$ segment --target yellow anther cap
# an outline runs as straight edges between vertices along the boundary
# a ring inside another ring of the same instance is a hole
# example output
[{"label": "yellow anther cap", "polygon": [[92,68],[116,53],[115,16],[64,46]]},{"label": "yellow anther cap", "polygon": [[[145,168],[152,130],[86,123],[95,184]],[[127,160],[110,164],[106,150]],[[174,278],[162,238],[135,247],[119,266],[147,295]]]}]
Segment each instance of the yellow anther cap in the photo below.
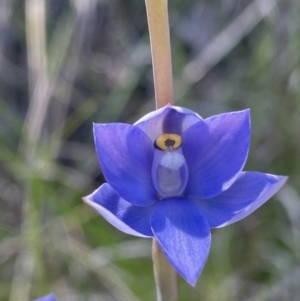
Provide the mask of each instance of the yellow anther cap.
[{"label": "yellow anther cap", "polygon": [[181,138],[179,135],[175,134],[163,134],[156,138],[155,142],[156,146],[162,150],[167,150],[171,148],[176,149],[181,146],[182,142]]}]

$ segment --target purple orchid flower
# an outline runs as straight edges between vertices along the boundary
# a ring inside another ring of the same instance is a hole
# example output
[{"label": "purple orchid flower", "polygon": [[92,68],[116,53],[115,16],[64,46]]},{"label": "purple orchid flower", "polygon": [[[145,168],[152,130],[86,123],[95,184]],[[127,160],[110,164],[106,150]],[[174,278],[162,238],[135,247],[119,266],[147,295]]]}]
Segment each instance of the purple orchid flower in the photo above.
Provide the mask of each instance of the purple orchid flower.
[{"label": "purple orchid flower", "polygon": [[226,226],[244,218],[263,204],[281,188],[288,177],[255,172],[242,172],[248,154],[250,139],[250,125],[249,110],[222,114],[203,119],[193,111],[169,105],[143,117],[133,125],[120,123],[102,124],[94,124],[94,136],[98,157],[107,182],[91,194],[83,198],[85,202],[99,212],[107,221],[120,230],[131,235],[156,238],[169,262],[184,279],[192,285],[196,283],[208,256],[211,240],[210,229]]},{"label": "purple orchid flower", "polygon": [[57,300],[54,294],[50,294],[50,295],[45,296],[41,298],[34,300],[35,301],[55,301]]}]

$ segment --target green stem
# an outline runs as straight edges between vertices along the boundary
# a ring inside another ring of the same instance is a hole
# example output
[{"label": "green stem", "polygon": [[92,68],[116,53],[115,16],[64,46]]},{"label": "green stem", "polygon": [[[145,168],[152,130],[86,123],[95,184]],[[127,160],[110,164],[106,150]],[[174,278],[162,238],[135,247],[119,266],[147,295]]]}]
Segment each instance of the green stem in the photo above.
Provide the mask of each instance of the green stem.
[{"label": "green stem", "polygon": [[170,265],[162,251],[156,239],[153,239],[152,252],[155,279],[157,294],[157,301],[174,301],[178,300],[178,281],[179,283],[178,275],[175,271]]},{"label": "green stem", "polygon": [[150,37],[151,50],[153,67],[153,71],[155,91],[156,107],[157,109],[162,107],[169,103],[174,104],[173,93],[172,62],[171,59],[170,34],[169,28],[168,9],[168,0],[145,0],[146,6]]}]

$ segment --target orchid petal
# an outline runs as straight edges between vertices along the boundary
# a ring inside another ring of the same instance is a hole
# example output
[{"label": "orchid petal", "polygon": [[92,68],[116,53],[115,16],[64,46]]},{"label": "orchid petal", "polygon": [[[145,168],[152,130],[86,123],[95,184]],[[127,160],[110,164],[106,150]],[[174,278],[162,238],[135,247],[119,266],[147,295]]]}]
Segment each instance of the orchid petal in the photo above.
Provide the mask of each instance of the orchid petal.
[{"label": "orchid petal", "polygon": [[56,298],[54,294],[50,294],[50,295],[45,296],[41,298],[40,298],[33,301],[56,301]]},{"label": "orchid petal", "polygon": [[151,139],[154,142],[156,138],[160,135],[164,133],[174,133],[180,135],[188,128],[195,123],[202,119],[199,115],[192,111],[188,109],[174,106],[167,105],[167,106],[152,112],[146,115],[135,123],[134,125],[138,127],[144,131]]},{"label": "orchid petal", "polygon": [[135,205],[143,206],[147,206],[155,201],[156,193],[152,182],[151,169],[153,158],[154,149],[151,141],[147,135],[137,127],[127,124],[113,123],[111,124],[94,124],[94,136],[97,153],[102,169],[104,175],[107,181],[120,196],[127,201]]},{"label": "orchid petal", "polygon": [[83,198],[84,202],[91,206],[111,224],[122,232],[136,236],[145,237],[149,237],[153,236],[150,226],[149,221],[154,205],[146,207],[141,207],[135,206],[127,202],[123,199],[113,190],[109,184],[105,183],[99,188],[91,194]]},{"label": "orchid petal", "polygon": [[250,214],[262,205],[278,191],[283,186],[287,179],[287,177],[255,172],[242,172],[232,186],[227,190],[218,196],[211,199],[194,201],[204,215],[206,217],[211,228],[215,228],[227,226],[244,218]]},{"label": "orchid petal", "polygon": [[151,228],[163,251],[170,263],[183,278],[192,285],[194,286],[203,268],[207,258],[210,247],[210,243],[211,239],[209,226],[205,218],[196,206],[190,200],[183,198],[173,198],[157,202],[150,220]]},{"label": "orchid petal", "polygon": [[250,130],[249,109],[242,111],[217,115],[199,122],[193,125],[183,133],[182,140],[182,145],[183,153],[188,165],[189,173],[189,180],[186,189],[186,197],[206,199],[213,197],[228,189],[237,177],[244,165],[248,154],[250,138]]}]

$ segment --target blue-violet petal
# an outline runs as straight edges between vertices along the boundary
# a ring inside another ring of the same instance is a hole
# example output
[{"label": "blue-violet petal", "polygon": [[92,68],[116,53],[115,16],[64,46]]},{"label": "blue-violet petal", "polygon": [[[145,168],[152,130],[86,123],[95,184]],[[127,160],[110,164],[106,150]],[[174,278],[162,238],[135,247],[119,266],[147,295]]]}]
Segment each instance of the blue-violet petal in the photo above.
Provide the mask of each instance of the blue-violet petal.
[{"label": "blue-violet petal", "polygon": [[186,189],[186,196],[194,198],[210,198],[215,196],[228,189],[237,177],[244,165],[248,154],[250,138],[250,128],[249,109],[244,111],[221,114],[208,118],[193,125],[184,132],[182,136],[182,145],[183,153],[188,165],[189,173],[189,180]]},{"label": "blue-violet petal", "polygon": [[173,198],[157,202],[150,220],[152,230],[164,253],[171,264],[184,279],[192,285],[195,285],[207,259],[210,247],[211,238],[209,226],[205,218],[197,207],[190,200],[183,198]]},{"label": "blue-violet petal", "polygon": [[257,172],[242,172],[232,186],[227,190],[218,196],[211,199],[201,200],[195,200],[196,205],[198,206],[208,221],[211,228],[216,228],[226,226],[243,219],[266,202],[270,198],[283,186],[287,179],[287,177],[261,173]]},{"label": "blue-violet petal", "polygon": [[50,295],[45,296],[41,298],[40,298],[33,301],[56,301],[56,298],[54,294],[50,294]]},{"label": "blue-violet petal", "polygon": [[105,183],[99,188],[91,194],[83,198],[84,201],[93,208],[101,215],[111,224],[122,232],[136,236],[145,237],[149,237],[153,236],[152,231],[149,224],[150,216],[153,210],[154,205],[143,207],[135,206],[127,202],[123,199],[113,190],[109,184]]},{"label": "blue-violet petal", "polygon": [[180,135],[188,128],[195,123],[202,119],[199,115],[189,109],[168,105],[167,106],[152,112],[146,115],[135,123],[134,125],[138,127],[144,131],[151,139],[154,142],[157,137],[164,133],[171,133]]},{"label": "blue-violet petal", "polygon": [[136,127],[128,124],[113,123],[111,124],[94,124],[94,137],[98,156],[103,173],[107,181],[120,196],[127,201],[135,205],[142,206],[147,206],[155,201],[156,192],[152,182],[151,169],[154,149],[153,144],[147,135],[143,131]]}]

